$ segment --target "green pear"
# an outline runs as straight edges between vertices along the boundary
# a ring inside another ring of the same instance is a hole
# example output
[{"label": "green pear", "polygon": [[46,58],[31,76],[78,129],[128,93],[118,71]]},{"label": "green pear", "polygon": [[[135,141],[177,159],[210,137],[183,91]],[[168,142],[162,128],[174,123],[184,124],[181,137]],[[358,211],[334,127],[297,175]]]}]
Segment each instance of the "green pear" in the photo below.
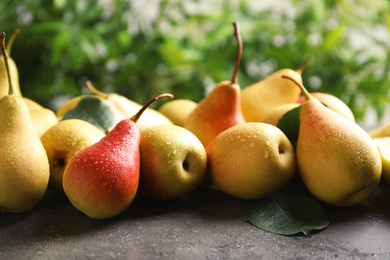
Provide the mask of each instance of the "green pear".
[{"label": "green pear", "polygon": [[140,170],[140,130],[136,123],[142,114],[151,103],[160,98],[165,97],[173,98],[172,94],[161,94],[151,100],[136,113],[133,117],[124,119],[117,124],[109,133],[98,142],[83,149],[76,153],[70,160],[66,166],[63,176],[63,188],[66,195],[74,207],[93,219],[107,219],[115,217],[125,211],[132,203],[136,195],[138,190]]},{"label": "green pear", "polygon": [[51,127],[41,136],[41,140],[48,156],[50,168],[50,176],[48,188],[57,192],[63,192],[62,179],[65,167],[73,156],[79,151],[101,140],[105,135],[105,133],[92,124],[80,119],[69,119],[60,121]]},{"label": "green pear", "polygon": [[381,137],[373,138],[373,139],[379,150],[381,155],[382,163],[382,175],[385,180],[390,184],[390,136],[386,136],[388,137]]},{"label": "green pear", "polygon": [[0,35],[1,50],[2,49],[7,71],[9,88],[9,94],[4,96],[0,101],[0,142],[2,147],[0,151],[0,211],[19,212],[25,212],[34,208],[42,198],[47,188],[50,173],[48,159],[47,155],[38,135],[34,130],[34,126],[27,106],[22,97],[16,96],[13,90],[13,86],[8,64],[8,56],[5,45],[5,34],[3,31]]},{"label": "green pear", "polygon": [[[9,73],[11,77],[11,82],[12,80],[14,90],[13,91],[15,96],[22,96],[19,83],[19,75],[17,67],[13,59],[11,57],[10,58],[12,45],[17,35],[19,34],[20,30],[16,29],[13,33],[9,41],[7,47],[6,45],[8,56],[8,67]],[[5,62],[4,55],[0,55],[0,98],[8,94],[8,81],[7,70]]]},{"label": "green pear", "polygon": [[238,44],[238,48],[235,66],[231,80],[219,82],[205,98],[203,98],[188,116],[184,124],[184,127],[196,135],[205,147],[221,132],[235,125],[245,123],[245,121],[241,109],[241,91],[240,87],[237,83],[239,65],[242,53],[242,42],[240,36],[238,23],[234,23],[235,34]]},{"label": "green pear", "polygon": [[296,103],[302,92],[294,86],[291,82],[285,81],[280,77],[283,75],[287,75],[293,78],[299,82],[302,82],[302,73],[310,60],[308,57],[304,63],[295,70],[287,68],[281,69],[275,72],[263,79],[249,86],[243,88],[241,92],[241,100],[242,112],[246,121],[249,122],[262,122],[269,110],[277,106],[288,103]]},{"label": "green pear", "polygon": [[205,149],[203,145],[200,141],[194,134],[182,127],[174,125],[160,125],[147,128],[141,131],[140,151],[141,161],[140,184],[139,189],[141,194],[146,197],[157,200],[172,200],[181,198],[191,193],[199,186],[203,179],[206,171],[207,161]]},{"label": "green pear", "polygon": [[248,122],[248,123],[237,125],[226,130],[220,134],[206,147],[207,159],[207,174],[212,184],[222,191],[237,198],[249,200],[260,199],[270,194],[279,190],[287,184],[294,175],[296,167],[295,153],[292,145],[284,133],[277,127],[266,123],[258,122]]},{"label": "green pear", "polygon": [[326,203],[334,206],[345,207],[359,204],[368,199],[376,189],[381,178],[382,168],[381,157],[375,143],[369,135],[359,125],[325,106],[308,92],[302,84],[287,76],[281,76],[295,83],[301,89],[305,99],[301,106],[300,115],[300,125],[296,151],[298,170],[302,180],[310,192],[318,199]]},{"label": "green pear", "polygon": [[194,110],[197,105],[197,103],[196,102],[189,99],[177,99],[166,102],[157,111],[164,115],[171,120],[174,125],[176,125],[184,127],[184,124],[190,113]]}]

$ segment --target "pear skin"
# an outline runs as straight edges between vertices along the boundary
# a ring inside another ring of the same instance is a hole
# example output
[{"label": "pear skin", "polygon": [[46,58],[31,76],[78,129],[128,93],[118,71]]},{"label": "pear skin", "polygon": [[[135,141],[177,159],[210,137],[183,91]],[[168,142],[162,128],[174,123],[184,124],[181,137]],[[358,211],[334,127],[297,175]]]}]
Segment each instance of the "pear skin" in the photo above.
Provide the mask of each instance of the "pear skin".
[{"label": "pear skin", "polygon": [[[14,91],[13,89],[14,94],[18,96],[22,96],[22,94],[20,88],[19,77],[19,73],[15,61],[10,57],[12,45],[14,40],[19,33],[20,31],[19,29],[15,29],[6,47],[8,55],[8,67],[11,78],[11,79],[13,86]],[[5,62],[4,55],[0,55],[0,98],[8,94],[8,81],[7,70]]]},{"label": "pear skin", "polygon": [[238,44],[238,50],[236,58],[235,68],[231,80],[219,82],[205,98],[201,100],[192,112],[188,116],[184,124],[184,127],[194,133],[199,139],[205,147],[221,132],[235,125],[246,123],[241,110],[241,91],[240,87],[237,83],[237,76],[242,50],[242,44],[241,39],[239,36],[239,28],[237,23],[234,23],[235,29],[235,34]]},{"label": "pear skin", "polygon": [[48,187],[50,189],[57,192],[63,193],[62,179],[64,170],[71,158],[79,151],[101,140],[105,135],[105,133],[95,126],[83,120],[77,119],[66,119],[68,120],[63,120],[54,125],[42,134],[41,141],[46,151],[49,160],[50,170],[50,177]]},{"label": "pear skin", "polygon": [[189,115],[195,108],[198,104],[196,102],[189,99],[177,99],[166,102],[157,111],[164,115],[171,120],[173,124],[183,127],[185,122]]},{"label": "pear skin", "polygon": [[19,212],[25,212],[34,208],[42,198],[47,188],[50,173],[49,168],[48,158],[39,137],[35,131],[29,110],[23,98],[15,95],[8,64],[8,55],[5,46],[5,32],[0,33],[1,47],[7,70],[9,92],[0,101],[0,140],[2,147],[0,151],[0,211]]},{"label": "pear skin", "polygon": [[[317,99],[327,107],[351,120],[351,121],[356,122],[355,117],[352,111],[347,105],[346,103],[339,98],[331,94],[322,92],[312,92],[311,95],[315,98]],[[302,103],[305,99],[305,97],[301,96],[298,101],[298,103]]]},{"label": "pear skin", "polygon": [[390,123],[383,125],[376,128],[368,132],[369,135],[373,138],[379,138],[386,137],[390,137]]},{"label": "pear skin", "polygon": [[287,137],[280,129],[270,124],[258,122],[250,122],[243,124],[234,126],[226,130],[220,134],[206,147],[207,159],[207,175],[211,182],[220,190],[232,196],[242,199],[251,200],[264,198],[268,195],[281,189],[289,182],[294,175],[296,167],[296,162],[294,149]]},{"label": "pear skin", "polygon": [[181,198],[193,192],[201,183],[206,172],[207,160],[205,149],[203,145],[194,134],[182,127],[174,125],[160,125],[141,130],[141,138],[140,147],[141,161],[140,182],[139,191],[141,195],[154,200],[172,200]]},{"label": "pear skin", "polygon": [[30,114],[34,125],[34,128],[39,136],[41,136],[51,127],[58,123],[58,119],[55,113],[51,109],[45,108],[40,108],[42,109],[38,109],[30,110]]},{"label": "pear skin", "polygon": [[262,122],[269,110],[277,106],[288,103],[296,103],[300,96],[301,92],[299,88],[296,88],[292,82],[286,81],[281,78],[282,75],[287,75],[302,83],[302,73],[309,60],[308,58],[300,67],[295,70],[287,68],[281,69],[275,72],[263,79],[253,84],[242,89],[241,94],[241,103],[243,116],[247,122]]},{"label": "pear skin", "polygon": [[[382,170],[381,156],[373,140],[360,126],[336,112],[326,107],[320,102],[308,93],[302,84],[295,82],[301,89],[306,99],[301,105],[300,118],[300,126],[296,149],[296,153],[299,173],[304,184],[313,195],[320,200],[330,205],[341,207],[346,207],[359,204],[367,200],[376,189],[381,178]],[[294,80],[286,76],[282,77],[294,82]]]},{"label": "pear skin", "polygon": [[128,208],[134,199],[138,189],[140,170],[140,153],[139,149],[140,141],[140,131],[136,123],[138,119],[148,106],[154,101],[162,97],[173,97],[172,95],[162,94],[148,102],[145,106],[140,109],[138,113],[131,118],[121,120],[105,137],[103,137],[100,141],[77,152],[70,160],[66,166],[63,176],[63,189],[70,202],[79,210],[91,218],[96,219],[105,219],[112,218],[120,214]]}]

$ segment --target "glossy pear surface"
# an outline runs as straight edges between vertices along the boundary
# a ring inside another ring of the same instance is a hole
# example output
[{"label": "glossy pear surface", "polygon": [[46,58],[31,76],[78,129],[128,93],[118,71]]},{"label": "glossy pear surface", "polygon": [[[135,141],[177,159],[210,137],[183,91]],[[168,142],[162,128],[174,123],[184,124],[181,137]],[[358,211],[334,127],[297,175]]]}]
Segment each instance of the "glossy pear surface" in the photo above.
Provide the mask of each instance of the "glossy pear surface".
[{"label": "glossy pear surface", "polygon": [[235,125],[245,123],[245,120],[241,112],[240,95],[240,88],[238,84],[233,84],[229,81],[224,81],[217,84],[213,90],[203,99],[198,104],[196,108],[190,113],[185,122],[184,127],[194,133],[199,139],[205,147],[221,132]]},{"label": "glossy pear surface", "polygon": [[264,117],[262,122],[271,124],[275,126],[277,126],[277,125],[279,121],[286,113],[295,108],[301,105],[297,103],[287,103],[285,104],[279,105],[269,110]]},{"label": "glossy pear surface", "polygon": [[[3,55],[0,55],[0,98],[1,98],[8,94],[9,85],[8,80],[6,69],[6,68]],[[17,67],[13,59],[9,57],[8,58],[9,67],[11,78],[11,80],[13,84],[13,90],[14,94],[18,96],[22,96],[20,88],[19,77],[19,75]]]},{"label": "glossy pear surface", "polygon": [[159,200],[169,200],[181,198],[191,193],[199,186],[203,179],[205,174],[207,163],[206,153],[204,147],[197,137],[185,128],[173,125],[162,125],[148,128],[141,131],[141,141],[140,145],[141,161],[140,186],[140,193],[149,198]]},{"label": "glossy pear surface", "polygon": [[380,152],[382,161],[382,175],[385,180],[390,184],[390,137],[379,137],[373,139],[377,146]]},{"label": "glossy pear surface", "polygon": [[241,100],[242,112],[246,121],[249,122],[262,122],[269,110],[277,106],[288,103],[293,103],[297,102],[301,92],[292,82],[285,80],[280,77],[283,75],[288,75],[299,82],[302,82],[301,72],[287,68],[279,70],[260,81],[249,86],[243,88],[241,92]]},{"label": "glossy pear surface", "polygon": [[165,115],[167,118],[171,120],[173,124],[183,127],[186,120],[190,113],[194,110],[197,105],[197,103],[191,100],[187,99],[174,99],[163,104],[158,110],[161,114]]},{"label": "glossy pear surface", "polygon": [[378,150],[374,142],[368,134],[357,124],[326,107],[316,99],[312,98],[302,104],[300,115],[300,127],[296,150],[298,166],[301,177],[306,186],[313,195],[324,202],[334,206],[338,206],[343,207],[357,205],[368,199],[378,186],[382,170],[381,158]]},{"label": "glossy pear surface", "polygon": [[42,108],[38,109],[30,110],[30,114],[33,122],[35,131],[37,132],[38,136],[43,136],[41,135],[47,131],[48,129],[58,123],[58,119],[55,113],[51,110],[47,108]]},{"label": "glossy pear surface", "polygon": [[214,185],[224,192],[238,198],[250,200],[262,198],[280,189],[287,184],[295,173],[296,165],[294,150],[290,142],[283,132],[278,128],[270,124],[255,122],[235,126],[228,129],[217,136],[206,148],[208,164],[207,174]]},{"label": "glossy pear surface", "polygon": [[21,97],[11,95],[7,95],[0,100],[0,140],[1,144],[0,157],[0,208],[6,211],[21,212],[25,212],[30,210],[36,206],[43,196],[47,187],[50,173],[48,159],[47,155],[38,135],[34,130],[34,126],[27,106]]},{"label": "glossy pear surface", "polygon": [[66,166],[63,177],[63,185],[64,191],[70,201],[75,207],[88,216],[95,219],[106,219],[114,217],[126,210],[132,202],[137,192],[139,180],[140,162],[139,148],[140,138],[140,133],[138,128],[132,120],[126,119],[119,122],[114,129],[98,142],[76,153],[70,160]]},{"label": "glossy pear surface", "polygon": [[57,192],[63,192],[62,177],[66,166],[75,153],[101,140],[105,135],[99,128],[85,121],[78,119],[67,119],[59,122],[50,128],[40,137],[48,157],[50,166],[50,177],[48,187]]},{"label": "glossy pear surface", "polygon": [[[317,99],[323,104],[330,109],[349,119],[354,122],[355,122],[355,118],[353,113],[351,109],[348,107],[346,103],[339,98],[331,94],[322,92],[312,92],[311,95],[315,98]],[[298,103],[302,103],[305,99],[302,95],[298,101]]]}]

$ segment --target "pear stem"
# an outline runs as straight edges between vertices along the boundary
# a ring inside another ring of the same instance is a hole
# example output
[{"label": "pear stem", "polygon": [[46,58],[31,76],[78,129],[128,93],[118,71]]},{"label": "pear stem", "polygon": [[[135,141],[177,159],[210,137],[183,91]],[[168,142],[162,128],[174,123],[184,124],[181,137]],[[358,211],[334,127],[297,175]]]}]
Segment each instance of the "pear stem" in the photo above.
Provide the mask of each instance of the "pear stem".
[{"label": "pear stem", "polygon": [[129,119],[136,123],[142,114],[150,105],[156,101],[161,98],[168,98],[172,99],[175,97],[171,94],[167,93],[163,94],[161,94],[149,100],[135,115]]},{"label": "pear stem", "polygon": [[306,101],[309,100],[315,99],[314,98],[307,90],[304,86],[304,85],[300,83],[291,77],[286,75],[282,75],[281,77],[287,79],[288,79],[294,82],[301,90],[304,96]]},{"label": "pear stem", "polygon": [[311,60],[311,56],[307,57],[303,63],[297,68],[294,70],[300,74],[302,74],[305,69],[310,61]]},{"label": "pear stem", "polygon": [[242,39],[240,33],[240,27],[238,22],[233,22],[234,30],[234,35],[237,41],[238,46],[237,51],[235,65],[231,80],[231,84],[237,84],[238,80],[238,73],[241,59],[242,55],[243,49]]},{"label": "pear stem", "polygon": [[83,86],[90,91],[93,95],[98,95],[96,96],[102,97],[106,99],[107,99],[109,95],[108,94],[101,91],[100,91],[94,87],[91,81],[88,80],[84,82]]},{"label": "pear stem", "polygon": [[20,29],[18,28],[19,29],[15,29],[12,34],[11,37],[8,42],[7,47],[6,45],[7,49],[8,55],[11,56],[11,51],[13,43],[19,33],[20,33]]},{"label": "pear stem", "polygon": [[8,95],[14,95],[14,89],[12,83],[11,77],[9,64],[8,57],[9,57],[7,51],[6,47],[5,42],[6,35],[5,32],[1,32],[0,35],[0,47],[3,53],[4,62],[5,62],[6,69],[8,80],[9,86]]}]

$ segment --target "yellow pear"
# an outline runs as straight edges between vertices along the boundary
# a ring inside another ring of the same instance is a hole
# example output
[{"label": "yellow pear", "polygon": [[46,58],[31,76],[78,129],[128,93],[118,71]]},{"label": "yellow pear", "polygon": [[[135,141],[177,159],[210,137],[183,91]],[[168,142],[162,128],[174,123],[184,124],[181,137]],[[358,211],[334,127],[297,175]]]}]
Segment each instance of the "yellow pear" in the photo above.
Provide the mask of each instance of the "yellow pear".
[{"label": "yellow pear", "polygon": [[246,121],[249,122],[262,122],[268,111],[274,107],[284,104],[297,102],[302,92],[294,86],[292,82],[286,81],[281,78],[282,75],[287,75],[293,78],[299,82],[302,82],[302,77],[301,75],[309,60],[308,58],[300,67],[295,70],[286,68],[278,70],[265,78],[264,79],[242,89],[241,100],[242,112]]},{"label": "yellow pear", "polygon": [[163,104],[158,110],[158,111],[172,121],[172,123],[178,126],[184,126],[184,123],[189,115],[195,108],[198,104],[196,102],[189,99],[174,99],[176,100],[171,100]]},{"label": "yellow pear", "polygon": [[40,137],[48,157],[50,166],[50,177],[48,187],[53,190],[59,192],[63,192],[62,179],[65,167],[71,158],[79,151],[101,140],[106,135],[99,128],[83,120],[77,119],[67,119],[59,122],[51,127]]},{"label": "yellow pear", "polygon": [[8,65],[8,56],[5,45],[5,32],[0,33],[0,41],[7,72],[9,89],[9,94],[0,99],[0,141],[1,145],[0,156],[0,211],[19,212],[25,212],[30,210],[35,207],[42,198],[47,188],[50,173],[48,159],[47,155],[38,135],[34,130],[34,126],[27,106],[22,97],[15,95]]},{"label": "yellow pear", "polygon": [[379,137],[373,139],[377,146],[381,155],[382,163],[382,175],[385,180],[389,183],[390,183],[390,137]]},{"label": "yellow pear", "polygon": [[44,107],[35,101],[26,97],[23,97],[23,99],[27,105],[30,111],[43,108]]},{"label": "yellow pear", "polygon": [[294,149],[286,135],[278,128],[270,124],[259,122],[250,122],[243,124],[234,126],[221,133],[206,147],[207,161],[207,174],[212,184],[222,191],[230,195],[238,198],[250,200],[255,199],[259,199],[279,190],[287,184],[294,175],[296,167],[296,163]]},{"label": "yellow pear", "polygon": [[34,125],[34,128],[39,136],[40,136],[47,130],[54,125],[58,123],[58,120],[56,114],[51,109],[45,108],[40,108],[42,109],[38,109],[30,110],[30,114]]},{"label": "yellow pear", "polygon": [[[13,33],[9,41],[7,47],[6,45],[8,56],[8,61],[9,73],[11,77],[11,80],[13,84],[14,91],[14,95],[18,96],[22,96],[20,89],[19,80],[19,76],[17,67],[13,59],[11,58],[10,57],[12,45],[17,35],[19,34],[20,30],[16,28]],[[6,66],[4,58],[4,55],[0,55],[0,98],[8,94],[8,79]]]},{"label": "yellow pear", "polygon": [[[323,104],[330,109],[344,116],[354,122],[355,122],[355,117],[352,111],[347,105],[346,103],[339,98],[331,94],[322,92],[312,92],[311,95],[315,98],[317,99]],[[305,99],[304,96],[301,96],[298,102],[298,103],[302,103]]]},{"label": "yellow pear", "polygon": [[275,107],[270,109],[266,114],[262,121],[262,122],[274,125],[275,126],[277,126],[278,123],[281,118],[289,111],[301,105],[297,103],[287,103],[285,104],[279,105]]},{"label": "yellow pear", "polygon": [[373,138],[386,137],[390,137],[390,123],[387,123],[372,130],[367,133]]},{"label": "yellow pear", "polygon": [[305,100],[301,105],[300,114],[300,125],[298,138],[296,148],[296,153],[298,169],[301,179],[310,192],[318,199],[330,205],[344,207],[356,205],[361,203],[369,198],[378,186],[381,178],[382,170],[382,163],[380,154],[375,143],[369,135],[359,125],[325,106],[308,92],[302,84],[287,76],[282,76],[288,80],[294,82],[302,90]]},{"label": "yellow pear", "polygon": [[[142,108],[142,105],[123,96],[115,93],[105,93],[96,89],[90,81],[86,81],[83,86],[89,90],[93,97],[100,99],[105,104],[111,108],[115,115],[114,123],[117,123],[123,119],[132,117],[135,114]],[[137,125],[142,129],[152,126],[157,125],[161,125],[166,124],[173,125],[172,121],[162,114],[156,110],[151,108],[147,108],[144,112],[142,117],[137,121]],[[56,113],[59,118],[63,117],[66,113],[75,108],[78,104],[86,95],[78,96],[71,99],[66,102],[58,109]]]}]

